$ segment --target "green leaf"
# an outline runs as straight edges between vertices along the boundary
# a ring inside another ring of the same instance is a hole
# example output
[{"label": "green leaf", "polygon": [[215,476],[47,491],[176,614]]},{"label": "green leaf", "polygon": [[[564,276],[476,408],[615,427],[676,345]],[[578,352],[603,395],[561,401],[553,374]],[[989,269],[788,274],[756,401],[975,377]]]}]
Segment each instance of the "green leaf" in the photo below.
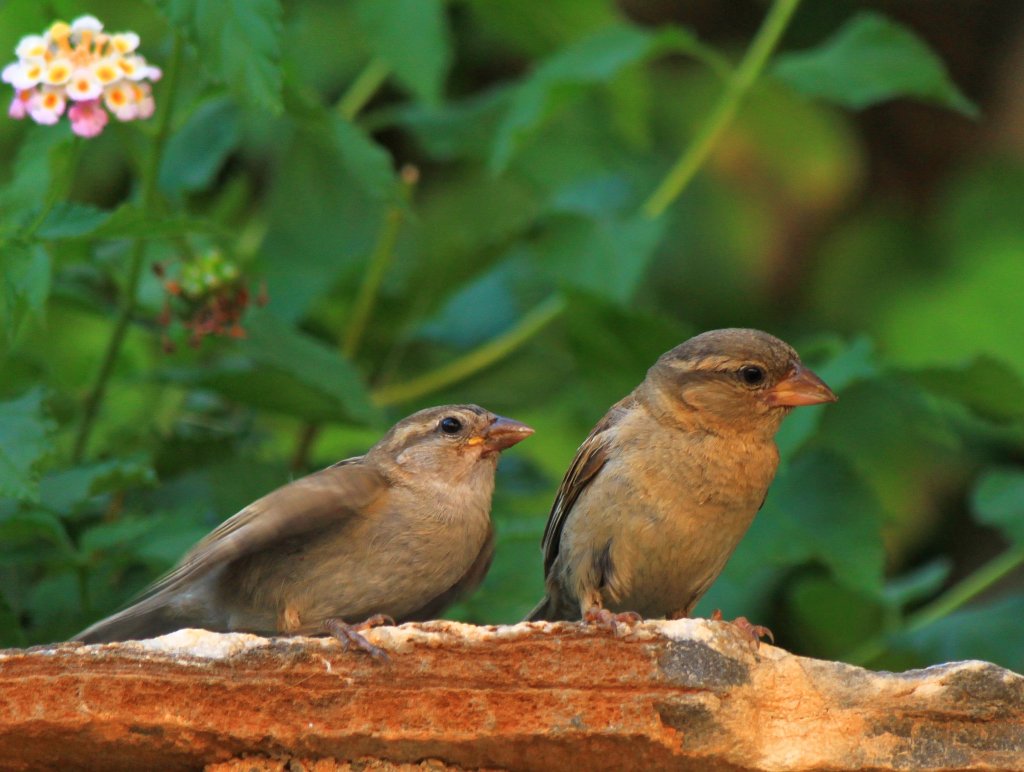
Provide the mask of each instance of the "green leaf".
[{"label": "green leaf", "polygon": [[744,543],[755,545],[759,553],[785,565],[793,565],[810,560],[826,566],[839,583],[855,591],[878,594],[882,590],[884,551],[881,534],[882,508],[875,494],[846,460],[830,452],[809,449],[799,455],[781,472],[773,485],[763,508]]},{"label": "green leaf", "polygon": [[514,89],[506,86],[498,86],[457,101],[434,106],[418,102],[411,102],[374,112],[373,126],[380,128],[394,124],[411,134],[427,156],[438,161],[451,161],[461,159],[486,160],[490,152],[492,139],[497,126],[504,117]]},{"label": "green leaf", "polygon": [[373,199],[380,200],[393,196],[396,190],[395,179],[391,157],[387,150],[378,144],[361,128],[333,111],[325,109],[316,97],[289,80],[285,93],[287,110],[305,132],[299,137],[306,146],[312,141],[318,145],[319,162],[321,170],[330,168],[326,162],[335,160],[363,189]]},{"label": "green leaf", "polygon": [[30,546],[41,541],[57,547],[66,556],[74,555],[74,549],[64,525],[59,518],[51,513],[35,509],[29,509],[13,513],[9,516],[0,518],[0,541],[4,546],[4,552],[9,553],[19,546]]},{"label": "green leaf", "polygon": [[62,173],[66,173],[67,160],[71,152],[72,143],[70,135],[58,130],[29,132],[19,148],[13,164],[13,176],[0,190],[0,232],[15,230],[26,222],[31,214],[41,208],[54,179]]},{"label": "green leaf", "polygon": [[893,609],[902,609],[910,604],[923,601],[935,595],[947,580],[953,568],[951,560],[943,556],[935,559],[906,573],[887,581],[883,594],[884,602]]},{"label": "green leaf", "polygon": [[203,190],[210,184],[230,153],[237,146],[240,134],[238,109],[232,101],[222,98],[207,100],[195,110],[184,125],[169,138],[159,174],[159,187],[166,193],[172,195]]},{"label": "green leaf", "polygon": [[780,55],[771,71],[775,76],[802,93],[857,109],[900,97],[908,97],[947,107],[970,117],[979,116],[978,107],[963,95],[949,77],[941,61],[928,46],[909,29],[876,13],[862,12],[849,19],[838,32],[815,49]]},{"label": "green leaf", "polygon": [[218,81],[227,85],[242,102],[277,113],[281,111],[281,93],[282,81],[280,69],[282,21],[282,9],[278,0],[157,0],[157,4],[173,22],[186,28],[197,48],[204,72],[208,72]]},{"label": "green leaf", "polygon": [[[389,157],[357,128],[326,111],[290,85],[286,92],[288,114],[300,125],[279,155],[278,167],[267,205],[268,234],[258,255],[276,314],[291,321],[302,317],[313,302],[337,286],[340,275],[354,278],[378,239],[387,208],[397,189],[392,177]],[[342,149],[342,140],[350,141]]]},{"label": "green leaf", "polygon": [[629,303],[643,278],[665,226],[665,217],[654,220],[639,216],[610,216],[592,217],[573,215],[563,215],[552,219],[547,230],[537,243],[537,264],[539,269],[557,281],[619,303]]},{"label": "green leaf", "polygon": [[452,59],[450,35],[445,14],[445,4],[440,0],[357,0],[356,9],[360,27],[372,52],[390,66],[399,82],[424,102],[435,104],[440,103],[444,84]]},{"label": "green leaf", "polygon": [[986,660],[1019,672],[1024,670],[1024,648],[1019,644],[1020,621],[1024,616],[1024,596],[1016,595],[998,600],[986,605],[969,607],[937,621],[915,632],[900,632],[889,640],[890,647],[908,648],[916,652],[919,665],[968,659]]},{"label": "green leaf", "polygon": [[85,556],[94,557],[97,553],[116,552],[118,560],[130,559],[137,545],[141,545],[143,538],[157,534],[168,525],[165,518],[149,517],[123,517],[115,521],[101,523],[85,530],[79,541],[80,552]]},{"label": "green leaf", "polygon": [[56,240],[80,237],[92,234],[102,226],[111,216],[111,212],[88,205],[70,202],[61,202],[56,204],[38,230],[38,236],[43,239]]},{"label": "green leaf", "polygon": [[1024,545],[1024,470],[1017,468],[1000,468],[987,471],[974,488],[971,498],[972,509],[977,520],[982,523],[996,527],[1000,530],[1013,542]]},{"label": "green leaf", "polygon": [[42,390],[37,387],[16,400],[0,403],[0,496],[12,497],[24,501],[37,501],[39,496],[39,479],[36,467],[39,462],[50,450],[50,434],[54,426],[44,412]]},{"label": "green leaf", "polygon": [[40,501],[47,508],[59,514],[66,515],[95,496],[137,488],[152,486],[156,481],[156,475],[148,461],[140,459],[116,459],[49,473],[43,476],[40,485]]},{"label": "green leaf", "polygon": [[52,268],[49,252],[39,243],[29,245],[19,242],[0,244],[0,312],[0,323],[8,340],[12,339],[26,319],[41,316],[50,293]]},{"label": "green leaf", "polygon": [[350,121],[338,116],[331,116],[331,136],[343,165],[371,196],[382,199],[394,193],[394,173],[390,154]]},{"label": "green leaf", "polygon": [[704,48],[690,32],[676,28],[667,28],[651,33],[637,27],[619,24],[601,30],[569,46],[548,59],[517,88],[506,116],[497,130],[490,160],[490,169],[497,174],[505,170],[520,144],[541,125],[556,108],[584,88],[604,84],[625,68],[667,52],[703,52]]},{"label": "green leaf", "polygon": [[904,373],[907,377],[932,394],[952,400],[967,407],[980,417],[996,422],[1019,420],[1024,416],[1024,379],[1007,364],[993,357],[983,355],[960,367],[925,368]]},{"label": "green leaf", "polygon": [[278,369],[334,400],[342,410],[344,415],[359,422],[370,423],[379,418],[379,412],[371,403],[369,393],[359,373],[352,364],[338,353],[312,338],[298,331],[267,311],[258,311],[249,316],[246,326],[250,338],[240,347],[256,362]]},{"label": "green leaf", "polygon": [[788,632],[798,645],[796,649],[807,655],[835,658],[850,650],[851,641],[862,641],[873,637],[883,624],[884,611],[877,599],[847,586],[840,585],[833,579],[816,572],[809,572],[798,577],[787,588]]},{"label": "green leaf", "polygon": [[76,236],[80,238],[90,240],[113,239],[163,239],[193,233],[214,233],[217,227],[211,222],[182,215],[159,215],[143,211],[132,204],[123,204],[92,230]]},{"label": "green leaf", "polygon": [[[869,339],[863,336],[841,349],[820,366],[815,366],[814,370],[837,394],[850,384],[877,375],[878,368],[875,362],[874,347]],[[790,457],[815,433],[825,411],[829,409],[828,405],[811,408],[802,408],[788,417],[781,427],[776,439],[781,456],[784,460]]]},{"label": "green leaf", "polygon": [[619,304],[580,292],[570,292],[569,303],[564,319],[567,338],[582,382],[592,405],[610,405],[629,393],[645,376],[647,370],[660,355],[689,337],[695,330],[683,326],[671,318],[659,316],[635,307]]},{"label": "green leaf", "polygon": [[438,311],[422,323],[416,332],[418,338],[463,349],[482,344],[512,328],[520,319],[528,304],[521,301],[527,296],[531,304],[541,295],[537,290],[541,286],[536,271],[520,250],[500,261],[492,268],[453,291]]}]

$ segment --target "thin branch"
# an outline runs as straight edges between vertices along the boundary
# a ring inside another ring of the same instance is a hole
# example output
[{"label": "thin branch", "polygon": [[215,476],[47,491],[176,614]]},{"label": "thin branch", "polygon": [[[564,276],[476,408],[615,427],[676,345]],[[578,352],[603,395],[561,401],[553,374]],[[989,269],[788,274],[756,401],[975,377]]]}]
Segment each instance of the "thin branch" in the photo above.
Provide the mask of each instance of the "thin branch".
[{"label": "thin branch", "polygon": [[743,59],[728,81],[723,93],[692,141],[659,185],[642,206],[644,215],[652,219],[658,217],[680,195],[702,165],[722,133],[732,120],[743,98],[760,75],[801,0],[775,0]]},{"label": "thin branch", "polygon": [[380,387],[372,392],[373,401],[380,406],[388,406],[412,401],[442,389],[476,374],[511,354],[535,336],[563,312],[566,306],[565,299],[556,294],[547,298],[532,309],[510,330],[453,361],[405,382]]}]

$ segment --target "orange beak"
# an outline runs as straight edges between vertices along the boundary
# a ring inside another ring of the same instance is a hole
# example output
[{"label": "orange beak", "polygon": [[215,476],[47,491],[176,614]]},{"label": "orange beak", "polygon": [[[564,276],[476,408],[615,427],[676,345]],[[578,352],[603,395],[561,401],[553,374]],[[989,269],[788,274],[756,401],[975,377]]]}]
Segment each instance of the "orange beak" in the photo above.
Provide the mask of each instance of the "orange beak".
[{"label": "orange beak", "polygon": [[764,399],[769,406],[788,407],[805,406],[837,401],[838,397],[814,372],[798,364],[788,376],[765,392]]},{"label": "orange beak", "polygon": [[516,444],[534,433],[534,429],[516,420],[498,416],[488,428],[482,437],[475,437],[470,440],[470,444],[482,444],[485,452],[499,452]]}]

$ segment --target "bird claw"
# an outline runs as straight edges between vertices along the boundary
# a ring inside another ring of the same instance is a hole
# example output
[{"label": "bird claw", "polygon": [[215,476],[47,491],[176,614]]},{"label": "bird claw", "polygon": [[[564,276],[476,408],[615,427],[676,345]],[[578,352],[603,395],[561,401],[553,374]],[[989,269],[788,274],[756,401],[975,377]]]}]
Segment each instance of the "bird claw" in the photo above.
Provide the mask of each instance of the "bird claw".
[{"label": "bird claw", "polygon": [[391,616],[383,614],[376,614],[356,625],[352,626],[352,630],[361,631],[380,626],[395,626],[396,622]]},{"label": "bird claw", "polygon": [[641,615],[631,611],[616,613],[597,605],[589,607],[583,615],[582,622],[597,625],[617,634],[619,623],[628,627],[642,621]]},{"label": "bird claw", "polygon": [[715,609],[710,618],[711,621],[723,621],[733,626],[750,645],[755,651],[759,649],[762,637],[767,637],[772,644],[774,644],[774,636],[771,630],[765,626],[752,624],[746,617],[740,616],[731,621],[724,620],[721,610]]},{"label": "bird claw", "polygon": [[391,659],[385,650],[372,644],[359,631],[386,624],[394,624],[390,617],[383,615],[376,615],[357,625],[349,625],[342,620],[334,618],[325,620],[323,624],[324,630],[341,642],[344,651],[348,652],[352,646],[367,653],[373,658],[381,662],[387,662]]}]

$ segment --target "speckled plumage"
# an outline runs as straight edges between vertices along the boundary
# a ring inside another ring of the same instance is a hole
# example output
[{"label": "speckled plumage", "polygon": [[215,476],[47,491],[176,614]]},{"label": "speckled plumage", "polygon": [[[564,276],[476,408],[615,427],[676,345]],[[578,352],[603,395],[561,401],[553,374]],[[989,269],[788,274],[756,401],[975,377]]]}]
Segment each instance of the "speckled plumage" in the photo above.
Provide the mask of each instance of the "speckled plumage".
[{"label": "speckled plumage", "polygon": [[[487,573],[493,550],[490,510],[498,452],[532,433],[529,428],[470,404],[422,410],[398,423],[363,456],[348,459],[277,489],[240,511],[197,544],[168,575],[151,587],[141,601],[79,633],[75,640],[94,642],[149,637],[186,627],[271,634],[317,633],[328,618],[354,622],[381,613],[400,621],[430,619],[459,596],[474,589]],[[442,421],[455,418],[462,426],[456,434],[442,431]]]},{"label": "speckled plumage", "polygon": [[[758,330],[728,329],[703,333],[666,352],[649,370],[646,378],[632,393],[612,407],[582,444],[559,488],[544,536],[546,595],[528,619],[579,619],[593,609],[636,612],[645,617],[686,616],[718,576],[762,504],[779,462],[774,435],[792,406],[835,400],[834,394],[812,373],[803,367],[796,352],[782,341]],[[750,367],[760,368],[765,379],[756,385],[744,381]]]}]

